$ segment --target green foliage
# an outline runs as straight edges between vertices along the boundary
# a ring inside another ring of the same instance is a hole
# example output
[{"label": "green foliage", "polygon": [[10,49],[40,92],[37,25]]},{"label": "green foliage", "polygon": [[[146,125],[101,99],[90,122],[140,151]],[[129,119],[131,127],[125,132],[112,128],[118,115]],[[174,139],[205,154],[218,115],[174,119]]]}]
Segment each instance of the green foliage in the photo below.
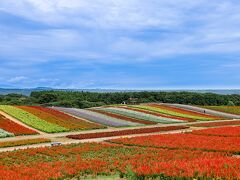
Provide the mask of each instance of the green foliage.
[{"label": "green foliage", "polygon": [[236,105],[232,102],[234,101],[229,101],[227,105],[228,106],[234,106]]},{"label": "green foliage", "polygon": [[40,95],[39,100],[38,100],[40,104],[49,103],[49,102],[53,102],[57,101],[57,96],[54,94],[50,93],[47,93]]},{"label": "green foliage", "polygon": [[85,108],[104,105],[115,104],[120,104],[124,101],[127,102],[131,98],[136,98],[139,103],[155,102],[172,103],[186,104],[199,105],[212,105],[210,106],[228,105],[231,101],[231,105],[240,105],[240,95],[224,95],[209,93],[180,92],[152,92],[148,91],[138,92],[126,92],[102,93],[88,92],[66,91],[37,91],[31,93],[30,97],[21,95],[14,94],[6,95],[0,95],[0,104],[6,104],[13,105],[11,104],[24,105],[35,105],[56,106],[60,106],[80,108]]}]

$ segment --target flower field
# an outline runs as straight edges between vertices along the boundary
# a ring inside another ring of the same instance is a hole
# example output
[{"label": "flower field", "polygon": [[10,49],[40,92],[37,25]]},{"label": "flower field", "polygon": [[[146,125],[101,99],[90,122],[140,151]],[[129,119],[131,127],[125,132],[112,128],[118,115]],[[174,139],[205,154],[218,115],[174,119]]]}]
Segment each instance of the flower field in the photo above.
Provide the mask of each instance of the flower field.
[{"label": "flower field", "polygon": [[178,108],[168,106],[164,105],[156,104],[148,104],[146,105],[137,105],[133,107],[137,108],[142,109],[155,112],[162,113],[168,115],[175,116],[179,117],[192,119],[199,120],[209,120],[222,119],[222,118],[205,114],[203,114],[191,111],[185,110]]},{"label": "flower field", "polygon": [[163,117],[171,119],[181,120],[191,122],[195,122],[196,120],[188,118],[184,118],[175,116],[168,115],[157,112],[150,111],[138,108],[136,108],[133,106],[122,106],[121,108],[127,109],[135,111],[144,113],[154,115],[159,117]]},{"label": "flower field", "polygon": [[42,131],[50,133],[57,132],[62,132],[67,131],[67,129],[58,125],[50,123],[35,116],[34,115],[23,110],[13,106],[5,106],[1,105],[0,108],[0,109],[11,116],[12,116],[21,121],[29,126],[39,130]]},{"label": "flower field", "polygon": [[157,122],[149,121],[147,121],[143,120],[130,117],[118,114],[111,113],[100,109],[101,108],[95,108],[93,109],[94,108],[90,109],[89,110],[103,114],[114,118],[121,119],[127,121],[129,121],[142,124],[148,125],[157,124]]},{"label": "flower field", "polygon": [[[25,146],[34,144],[54,142],[66,143],[74,143],[69,145],[62,145],[54,147],[43,147],[5,152],[0,152],[0,180],[25,179],[80,179],[97,178],[102,179],[106,178],[111,179],[178,179],[240,179],[240,127],[232,125],[240,125],[240,120],[228,121],[202,122],[199,124],[190,123],[200,119],[204,121],[222,119],[218,117],[192,111],[160,104],[128,105],[105,106],[96,108],[82,109],[55,107],[49,108],[33,106],[0,106],[0,110],[4,112],[31,127],[49,133],[65,132],[77,130],[106,128],[107,126],[116,127],[122,127],[121,129],[113,128],[107,129],[102,132],[97,131],[76,133],[69,135],[71,133],[49,134],[39,132],[39,135],[32,137],[27,136],[18,140],[19,137],[14,137],[7,139],[1,139],[0,144],[1,151],[5,151],[20,146]],[[7,137],[21,135],[36,134],[36,132],[22,126],[0,114],[0,137]],[[196,130],[188,125],[199,127],[226,126],[215,128],[208,128]],[[74,144],[84,139],[88,141],[99,141],[99,143],[88,143]],[[146,125],[155,125],[152,127],[145,127],[123,128],[133,126],[143,126]],[[187,123],[187,126],[180,124],[176,125],[164,125],[162,124]],[[127,136],[124,138],[118,138],[122,136]],[[105,137],[111,140],[104,140]],[[176,133],[182,131],[186,133]]]},{"label": "flower field", "polygon": [[192,134],[204,135],[213,136],[217,136],[234,137],[239,137],[240,135],[240,127],[222,127],[218,128],[214,128],[199,130],[192,131]]},{"label": "flower field", "polygon": [[152,121],[154,122],[167,124],[172,123],[180,123],[185,121],[173,119],[162,117],[157,116],[140,112],[135,111],[127,109],[120,108],[116,107],[109,107],[107,108],[101,108],[101,110],[112,113],[114,113],[126,116],[143,120],[148,121]]},{"label": "flower field", "polygon": [[0,179],[56,179],[60,178],[73,179],[83,179],[88,177],[91,175],[95,176],[98,175],[111,175],[118,174],[119,177],[129,178],[153,178],[166,179],[179,178],[192,179],[192,177],[205,179],[209,178],[220,179],[224,178],[229,179],[240,178],[239,169],[240,171],[240,159],[232,157],[230,153],[179,150],[174,150],[137,147],[128,147],[120,145],[89,143],[82,144],[78,144],[48,148],[29,149],[12,152],[1,153],[0,156]]},{"label": "flower field", "polygon": [[51,142],[51,140],[43,138],[35,138],[37,139],[32,139],[22,140],[12,141],[0,142],[0,148],[11,147],[26,145],[38,144],[43,143]]},{"label": "flower field", "polygon": [[102,126],[97,124],[88,122],[84,120],[70,116],[61,112],[57,111],[56,110],[42,107],[26,106],[17,106],[17,108],[19,108],[34,115],[35,116],[46,121],[50,123],[55,124],[70,130],[77,130],[94,129],[101,128]]},{"label": "flower field", "polygon": [[218,111],[228,113],[240,115],[240,106],[201,106],[201,107],[209,109]]},{"label": "flower field", "polygon": [[71,135],[67,136],[68,138],[77,139],[87,139],[98,138],[105,137],[120,136],[124,135],[139,134],[149,133],[160,132],[176,130],[185,129],[190,128],[186,126],[168,126],[166,127],[160,127],[146,128],[136,129],[122,130],[110,132],[104,132],[92,133],[88,133],[76,135]]},{"label": "flower field", "polygon": [[6,131],[15,135],[15,136],[24,135],[29,135],[38,134],[37,132],[25,127],[18,124],[8,119],[2,115],[0,113],[0,128]]},{"label": "flower field", "polygon": [[[31,127],[39,130],[44,132],[51,133],[64,132],[76,130],[82,130],[95,129],[104,128],[104,126],[95,123],[89,122],[83,119],[77,118],[56,110],[42,107],[28,106],[6,106],[2,105],[1,104],[0,109],[1,110],[20,121]],[[15,134],[16,135],[18,135],[37,134],[32,131],[20,126],[20,125],[10,122],[5,119],[5,120],[0,121],[0,129],[2,124],[6,130]]]},{"label": "flower field", "polygon": [[90,121],[105,125],[110,126],[117,127],[132,126],[141,125],[138,123],[136,123],[119,119],[108,116],[98,113],[88,110],[84,109],[68,108],[54,107],[54,109],[68,113],[78,117],[86,119]]}]

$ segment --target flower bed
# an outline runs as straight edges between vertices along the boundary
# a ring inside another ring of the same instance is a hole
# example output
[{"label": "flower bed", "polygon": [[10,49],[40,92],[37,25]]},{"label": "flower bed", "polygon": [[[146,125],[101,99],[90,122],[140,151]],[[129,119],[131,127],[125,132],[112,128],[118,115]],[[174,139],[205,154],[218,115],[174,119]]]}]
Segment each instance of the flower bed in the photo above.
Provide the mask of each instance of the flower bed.
[{"label": "flower bed", "polygon": [[205,115],[200,113],[197,113],[180,109],[156,104],[150,104],[146,105],[140,105],[134,106],[134,107],[151,111],[156,112],[157,112],[173,116],[181,117],[185,118],[189,118],[197,120],[207,120],[222,119],[220,118],[214,117],[209,115]]},{"label": "flower bed", "polygon": [[163,117],[171,119],[181,120],[191,122],[195,122],[196,120],[188,118],[184,118],[175,116],[168,115],[159,113],[160,112],[155,112],[142,109],[134,108],[134,106],[122,106],[121,108],[127,109],[140,112],[153,115],[160,117]]},{"label": "flower bed", "polygon": [[111,117],[124,120],[133,122],[147,125],[157,124],[157,122],[147,121],[139,119],[129,117],[121,115],[108,112],[105,111],[98,108],[99,109],[88,109],[91,111],[100,113]]},{"label": "flower bed", "polygon": [[191,151],[183,150],[175,150],[159,149],[136,147],[127,147],[116,145],[89,143],[82,144],[62,146],[51,148],[44,148],[28,149],[19,151],[2,153],[0,155],[0,179],[4,179],[8,180],[13,179],[87,179],[89,175],[94,175],[94,177],[99,174],[111,175],[120,173],[120,177],[127,179],[131,178],[135,179],[166,179],[236,179],[240,178],[239,170],[240,164],[240,159],[238,158],[230,157],[230,154],[214,152]]},{"label": "flower bed", "polygon": [[32,114],[25,111],[16,107],[10,106],[8,106],[0,105],[0,110],[1,110],[26,124],[32,127],[41,131],[52,133],[57,132],[62,132],[67,131],[69,130],[65,128],[57,125],[55,124],[50,123],[39,118],[33,115]]},{"label": "flower bed", "polygon": [[131,110],[119,108],[111,107],[109,108],[103,108],[101,109],[107,112],[114,113],[126,116],[143,120],[148,121],[152,121],[154,122],[167,124],[174,123],[180,123],[185,122],[181,120],[169,119],[171,118],[160,117],[149,114],[144,113]]},{"label": "flower bed", "polygon": [[239,137],[240,135],[240,127],[223,127],[219,128],[214,128],[199,130],[192,131],[192,134],[205,135],[213,136],[217,136],[234,137]]},{"label": "flower bed", "polygon": [[90,129],[94,129],[99,128],[102,126],[92,123],[79,119],[72,117],[66,114],[65,116],[60,114],[62,113],[60,111],[58,114],[56,110],[55,110],[42,107],[30,106],[17,106],[17,107],[34,115],[41,119],[42,119],[50,123],[56,124],[62,127],[64,127],[70,130],[75,130]]},{"label": "flower bed", "polygon": [[88,121],[84,119],[75,117],[62,112],[51,108],[47,108],[36,106],[32,107],[43,111],[58,117],[59,118],[60,118],[69,123],[73,123],[78,125],[82,127],[84,129],[95,129],[106,128],[102,125],[91,122]]},{"label": "flower bed", "polygon": [[210,136],[206,136],[191,134],[167,134],[165,135],[151,135],[142,137],[124,138],[119,139],[111,140],[111,142],[134,146],[155,147],[161,148],[178,149],[204,150],[209,151],[221,151],[240,152],[240,138],[236,137],[228,137]]},{"label": "flower bed", "polygon": [[189,126],[200,127],[210,127],[221,126],[236,125],[240,125],[240,120],[236,120],[234,121],[228,121],[214,122],[205,123],[193,124]]},{"label": "flower bed", "polygon": [[89,133],[86,134],[72,135],[67,136],[68,138],[77,139],[85,139],[100,138],[105,137],[120,136],[124,135],[139,134],[149,133],[160,132],[176,130],[185,129],[190,128],[186,126],[169,126],[167,127],[157,127],[147,128],[135,129],[123,130],[108,132]]},{"label": "flower bed", "polygon": [[32,139],[22,140],[12,141],[0,142],[0,148],[11,147],[26,145],[30,145],[35,144],[44,143],[51,142],[51,140],[43,138],[35,138],[37,139]]},{"label": "flower bed", "polygon": [[138,124],[126,121],[121,120],[107,116],[103,115],[99,113],[98,113],[83,109],[69,108],[54,107],[54,109],[65,112],[78,117],[86,119],[90,121],[105,125],[109,126],[118,127],[127,126],[140,125]]},{"label": "flower bed", "polygon": [[22,135],[28,135],[39,134],[35,131],[20,125],[8,119],[4,116],[0,114],[0,128],[4,130],[14,134],[15,136]]}]

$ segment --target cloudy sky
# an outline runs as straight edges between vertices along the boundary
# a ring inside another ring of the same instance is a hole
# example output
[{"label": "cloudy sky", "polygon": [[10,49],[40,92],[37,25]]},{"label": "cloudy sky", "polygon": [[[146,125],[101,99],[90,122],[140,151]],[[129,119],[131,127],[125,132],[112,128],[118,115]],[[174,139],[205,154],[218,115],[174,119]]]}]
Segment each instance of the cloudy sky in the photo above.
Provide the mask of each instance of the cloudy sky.
[{"label": "cloudy sky", "polygon": [[102,0],[0,0],[0,87],[44,87],[67,88],[99,88],[122,89],[176,89],[199,88],[203,89],[214,88],[240,88],[240,0]]}]

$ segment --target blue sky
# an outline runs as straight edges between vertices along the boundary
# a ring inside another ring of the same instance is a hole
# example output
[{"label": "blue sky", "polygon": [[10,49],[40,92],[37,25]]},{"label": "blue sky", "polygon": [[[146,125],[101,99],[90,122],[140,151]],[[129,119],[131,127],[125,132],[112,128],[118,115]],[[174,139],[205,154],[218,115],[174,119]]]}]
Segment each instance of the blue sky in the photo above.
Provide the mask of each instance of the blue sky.
[{"label": "blue sky", "polygon": [[221,88],[240,88],[240,4],[239,0],[123,0],[95,0],[89,1],[81,0],[1,0],[0,8],[0,87],[26,87],[83,88],[137,89],[198,89]]}]

